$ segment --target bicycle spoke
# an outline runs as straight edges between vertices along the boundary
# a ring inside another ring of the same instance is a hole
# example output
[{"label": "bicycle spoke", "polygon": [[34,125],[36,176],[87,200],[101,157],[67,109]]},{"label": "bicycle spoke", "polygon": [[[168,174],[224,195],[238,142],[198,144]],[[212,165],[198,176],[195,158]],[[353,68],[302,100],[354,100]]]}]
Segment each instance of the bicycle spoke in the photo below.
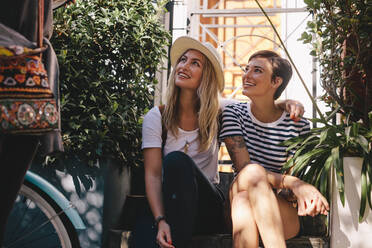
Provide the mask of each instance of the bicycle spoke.
[{"label": "bicycle spoke", "polygon": [[[7,248],[18,247],[26,247],[27,244],[33,244],[33,247],[40,247],[40,245],[38,244],[45,244],[45,242],[43,243],[43,240],[49,240],[47,239],[54,240],[49,238],[53,236],[57,236],[59,235],[55,232],[51,232],[47,234],[44,234],[41,236],[36,237],[32,236],[32,239],[25,240],[23,239],[16,241],[18,243],[14,243],[9,246],[7,246]],[[58,244],[50,244],[53,245],[48,247],[61,247],[61,245],[58,241]],[[48,248],[46,247],[42,246],[44,247],[42,248]],[[25,242],[22,242],[23,241]]]},{"label": "bicycle spoke", "polygon": [[26,185],[22,185],[19,195],[16,200],[14,208],[9,219],[5,236],[3,247],[8,248],[58,248],[73,248],[68,229],[66,227],[61,217],[66,209],[63,210],[52,207],[53,199],[50,199],[36,190]]},{"label": "bicycle spoke", "polygon": [[[49,219],[48,219],[42,223],[34,229],[27,233],[26,234],[22,233],[22,236],[21,236],[6,247],[12,248],[11,247],[13,246],[18,242],[24,239],[25,239],[31,235],[36,232],[47,224],[51,222],[51,220],[57,217],[64,212],[62,211],[60,211]],[[35,220],[35,216],[38,215],[39,217],[41,212],[39,212],[33,216],[32,220]],[[31,241],[33,241],[32,239]]]}]

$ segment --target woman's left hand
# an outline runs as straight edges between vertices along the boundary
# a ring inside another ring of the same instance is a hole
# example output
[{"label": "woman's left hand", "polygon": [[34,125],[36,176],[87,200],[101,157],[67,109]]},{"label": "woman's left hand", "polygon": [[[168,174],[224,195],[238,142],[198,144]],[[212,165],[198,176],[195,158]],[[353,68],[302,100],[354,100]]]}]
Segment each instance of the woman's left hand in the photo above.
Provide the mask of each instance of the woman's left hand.
[{"label": "woman's left hand", "polygon": [[309,215],[314,217],[316,215],[320,214],[327,215],[329,210],[329,205],[327,201],[323,195],[312,185],[299,180],[290,188],[295,195],[297,199],[298,209],[298,215],[301,216]]}]

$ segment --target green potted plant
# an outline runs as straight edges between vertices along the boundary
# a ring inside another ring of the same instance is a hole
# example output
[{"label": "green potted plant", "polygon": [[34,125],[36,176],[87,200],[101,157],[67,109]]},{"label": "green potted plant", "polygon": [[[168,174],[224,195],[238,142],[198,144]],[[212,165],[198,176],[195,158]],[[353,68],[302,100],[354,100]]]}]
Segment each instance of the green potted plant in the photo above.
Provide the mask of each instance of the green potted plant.
[{"label": "green potted plant", "polygon": [[314,105],[319,117],[312,120],[318,127],[313,129],[306,135],[291,139],[283,143],[290,150],[296,147],[296,154],[284,165],[284,170],[318,187],[331,203],[331,218],[330,225],[331,247],[366,247],[368,238],[372,232],[372,203],[371,199],[372,179],[372,44],[372,4],[367,0],[304,0],[308,10],[314,18],[307,25],[307,32],[303,33],[300,39],[305,43],[310,43],[313,48],[310,54],[317,58],[320,68],[320,78],[324,94],[320,99],[332,110],[324,114],[320,111],[316,101],[311,95],[290,56],[276,29],[260,4],[258,0],[255,0],[271,24],[292,64]]},{"label": "green potted plant", "polygon": [[[167,54],[167,50],[170,40],[170,34],[161,22],[166,0],[80,0],[65,8],[60,8],[54,14],[54,34],[52,40],[59,62],[60,70],[62,130],[65,152],[58,157],[48,158],[50,164],[62,164],[65,171],[73,176],[76,192],[80,192],[80,183],[84,184],[86,191],[91,188],[95,177],[104,176],[103,230],[105,234],[118,218],[130,186],[130,173],[142,166],[141,141],[142,117],[152,104],[155,87],[157,81],[156,74]],[[107,245],[107,235],[104,234],[103,247]]]},{"label": "green potted plant", "polygon": [[[319,112],[319,118],[311,120],[316,123],[317,128],[313,128],[308,135],[293,139],[285,143],[290,149],[296,147],[297,151],[291,160],[287,162],[285,169],[291,173],[318,187],[323,194],[332,202],[331,218],[331,247],[340,247],[351,244],[351,247],[364,247],[363,243],[372,230],[372,214],[369,213],[372,208],[371,196],[372,182],[372,82],[372,6],[369,1],[359,0],[305,0],[308,11],[313,15],[313,20],[308,22],[307,31],[302,34],[301,40],[305,43],[310,43],[314,49],[310,53],[317,58],[320,68],[320,80],[325,94],[319,98],[332,110],[323,114]],[[338,201],[349,208],[353,205],[360,209],[351,209],[347,214],[342,206],[337,208]],[[360,177],[360,181],[355,184],[345,180],[354,176]],[[342,214],[346,214],[347,221],[343,219]],[[357,234],[361,237],[363,241],[358,241]],[[360,193],[356,190],[357,184],[360,189]],[[358,162],[357,166],[351,163]],[[353,199],[347,199],[350,195]],[[350,218],[356,217],[355,221]]]}]

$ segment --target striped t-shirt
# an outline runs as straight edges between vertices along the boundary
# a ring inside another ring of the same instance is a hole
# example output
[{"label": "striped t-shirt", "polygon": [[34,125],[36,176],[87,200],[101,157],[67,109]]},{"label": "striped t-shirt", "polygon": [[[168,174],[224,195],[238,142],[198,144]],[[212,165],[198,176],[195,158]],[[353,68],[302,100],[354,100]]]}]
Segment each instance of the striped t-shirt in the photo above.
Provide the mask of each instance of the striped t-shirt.
[{"label": "striped t-shirt", "polygon": [[222,142],[224,138],[231,136],[243,136],[245,142],[249,153],[251,162],[259,164],[271,171],[280,173],[283,165],[293,153],[295,151],[286,152],[286,147],[279,145],[281,142],[300,135],[309,132],[310,128],[308,121],[302,118],[299,122],[294,122],[290,117],[289,113],[284,110],[281,117],[274,122],[268,123],[262,123],[253,116],[250,103],[244,102],[240,103],[237,103],[226,106],[222,115],[222,128],[220,134],[220,139]]}]

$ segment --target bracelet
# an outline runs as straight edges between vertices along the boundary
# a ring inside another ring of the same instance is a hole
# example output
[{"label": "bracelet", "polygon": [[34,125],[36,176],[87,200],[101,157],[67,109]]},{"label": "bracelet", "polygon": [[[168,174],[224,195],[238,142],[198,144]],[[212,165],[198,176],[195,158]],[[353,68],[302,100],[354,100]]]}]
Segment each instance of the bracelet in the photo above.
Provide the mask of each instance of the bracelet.
[{"label": "bracelet", "polygon": [[157,227],[160,222],[161,221],[166,219],[165,216],[159,215],[161,216],[158,216],[155,220],[155,226]]},{"label": "bracelet", "polygon": [[285,188],[284,183],[284,181],[286,176],[287,175],[283,174],[281,180],[281,184],[280,185],[283,190]]}]

